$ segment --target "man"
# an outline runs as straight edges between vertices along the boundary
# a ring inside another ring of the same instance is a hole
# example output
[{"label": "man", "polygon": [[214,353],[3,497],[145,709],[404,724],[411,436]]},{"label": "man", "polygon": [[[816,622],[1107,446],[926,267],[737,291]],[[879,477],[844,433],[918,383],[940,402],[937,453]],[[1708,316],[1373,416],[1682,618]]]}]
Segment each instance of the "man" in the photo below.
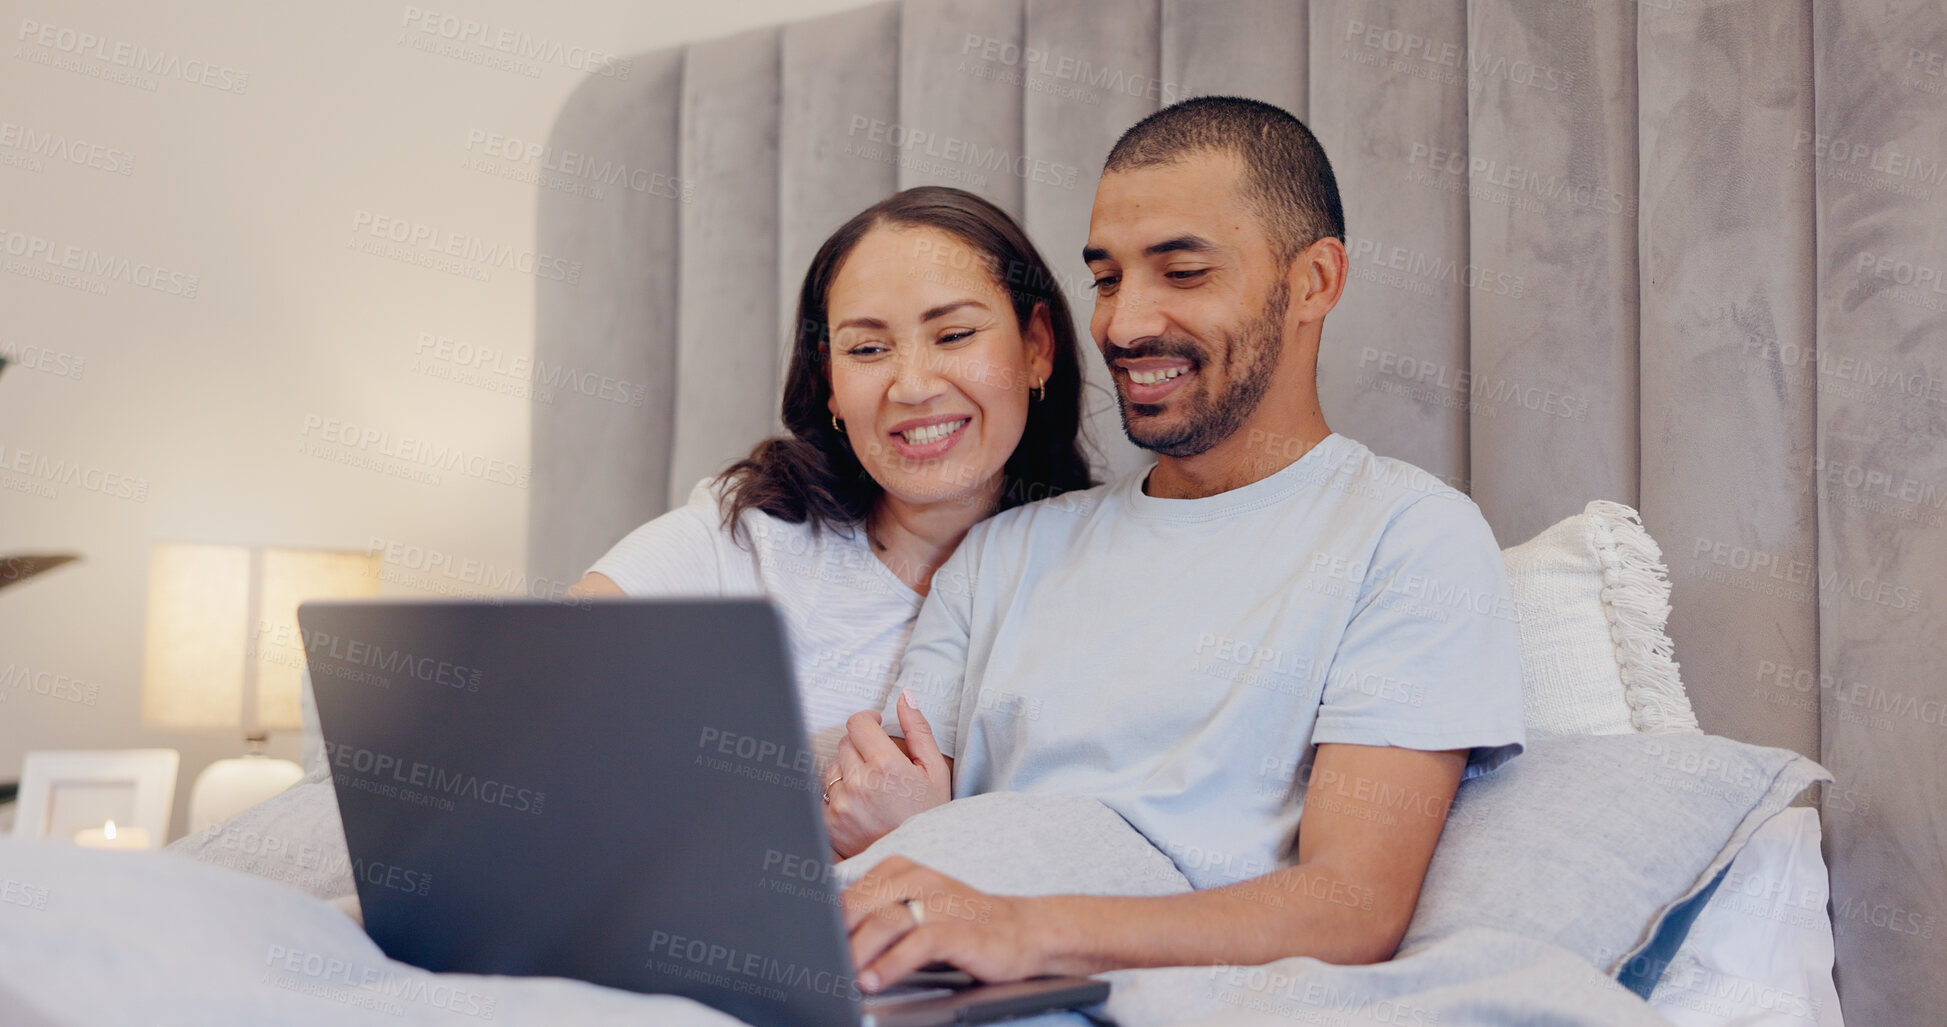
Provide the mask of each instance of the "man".
[{"label": "man", "polygon": [[1257,964],[1301,954],[1343,964],[1390,959],[1405,931],[1458,782],[1518,754],[1524,737],[1516,631],[1499,549],[1474,504],[1427,474],[1330,432],[1317,403],[1315,376],[1323,322],[1347,283],[1343,217],[1329,162],[1308,129],[1279,108],[1237,98],[1197,98],[1160,111],[1133,127],[1112,149],[1096,194],[1084,257],[1097,286],[1090,331],[1115,377],[1127,436],[1159,455],[1155,466],[1099,488],[1016,509],[977,525],[937,574],[901,666],[903,751],[870,712],[853,717],[827,797],[834,840],[847,855],[916,811],[955,796],[1009,790],[1097,797],[1176,861],[1197,891],[1161,898],[988,896],[902,858],[888,859],[845,895],[845,909],[862,986],[872,990],[932,961],[950,962],[985,980],[1156,965]]}]

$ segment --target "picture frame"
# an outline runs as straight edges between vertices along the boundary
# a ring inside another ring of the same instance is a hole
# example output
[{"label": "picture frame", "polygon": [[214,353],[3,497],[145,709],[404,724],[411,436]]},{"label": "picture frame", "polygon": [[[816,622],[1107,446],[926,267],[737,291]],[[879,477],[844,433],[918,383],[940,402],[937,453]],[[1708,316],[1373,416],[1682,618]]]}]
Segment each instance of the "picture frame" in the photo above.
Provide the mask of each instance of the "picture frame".
[{"label": "picture frame", "polygon": [[146,834],[146,849],[160,849],[166,840],[174,801],[180,755],[175,749],[127,749],[119,750],[32,750],[25,752],[12,832],[13,838],[76,840],[77,835],[99,830],[110,819],[123,829],[123,841],[130,841],[134,829]]}]

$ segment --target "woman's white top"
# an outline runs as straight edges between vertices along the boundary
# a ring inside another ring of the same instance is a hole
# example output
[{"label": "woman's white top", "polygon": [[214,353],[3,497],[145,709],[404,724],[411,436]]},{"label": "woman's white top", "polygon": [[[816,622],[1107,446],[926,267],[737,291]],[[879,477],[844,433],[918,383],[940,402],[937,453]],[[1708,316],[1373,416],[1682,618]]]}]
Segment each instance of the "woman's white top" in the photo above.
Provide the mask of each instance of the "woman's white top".
[{"label": "woman's white top", "polygon": [[736,542],[723,524],[719,490],[706,478],[694,487],[686,504],[632,530],[587,570],[605,575],[630,596],[767,596],[776,603],[786,623],[806,732],[821,771],[833,758],[851,714],[887,707],[921,598],[872,553],[861,525],[813,532],[809,524],[793,524],[753,509],[741,515],[746,537]]}]

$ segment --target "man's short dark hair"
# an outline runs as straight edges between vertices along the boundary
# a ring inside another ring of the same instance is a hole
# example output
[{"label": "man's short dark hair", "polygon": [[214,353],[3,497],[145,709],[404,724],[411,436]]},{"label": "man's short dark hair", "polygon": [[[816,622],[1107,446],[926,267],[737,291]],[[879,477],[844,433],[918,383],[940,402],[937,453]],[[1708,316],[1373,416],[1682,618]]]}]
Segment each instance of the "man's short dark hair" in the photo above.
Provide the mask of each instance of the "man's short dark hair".
[{"label": "man's short dark hair", "polygon": [[1126,131],[1111,150],[1104,167],[1104,174],[1171,164],[1211,151],[1235,153],[1243,168],[1242,193],[1258,214],[1280,264],[1287,265],[1307,246],[1327,235],[1345,240],[1344,216],[1335,178],[1324,150],[1308,128],[1285,110],[1265,102],[1230,96],[1206,96],[1183,101],[1153,113]]}]

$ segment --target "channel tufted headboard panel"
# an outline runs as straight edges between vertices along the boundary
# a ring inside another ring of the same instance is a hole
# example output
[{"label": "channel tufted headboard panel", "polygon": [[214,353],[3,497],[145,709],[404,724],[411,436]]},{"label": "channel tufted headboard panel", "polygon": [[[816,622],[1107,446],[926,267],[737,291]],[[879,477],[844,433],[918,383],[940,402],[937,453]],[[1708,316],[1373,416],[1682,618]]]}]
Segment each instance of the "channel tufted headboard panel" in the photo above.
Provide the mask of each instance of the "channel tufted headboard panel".
[{"label": "channel tufted headboard panel", "polygon": [[[600,191],[541,188],[538,248],[583,261],[580,281],[538,283],[537,359],[644,385],[640,406],[566,393],[534,408],[529,574],[571,582],[611,544],[774,429],[785,336],[801,274],[818,243],[847,216],[896,189],[933,182],[971,189],[1019,216],[1060,274],[1081,320],[1093,305],[1079,256],[1100,163],[1118,133],[1160,105],[1193,94],[1236,93],[1276,102],[1307,120],[1333,158],[1346,204],[1354,278],[1325,332],[1320,389],[1333,427],[1463,487],[1509,546],[1599,497],[1638,505],[1665,552],[1675,584],[1670,632],[1705,730],[1810,753],[1839,775],[1824,807],[1846,1011],[1861,1022],[1909,1022],[1947,1005],[1947,923],[1924,939],[1882,927],[1871,910],[1892,907],[1946,920],[1947,745],[1919,711],[1947,704],[1947,601],[1940,568],[1947,567],[1947,291],[1928,293],[1917,269],[1947,262],[1947,92],[1910,72],[1911,54],[1947,51],[1947,14],[1935,4],[1811,3],[1575,0],[905,0],[634,58],[628,79],[590,78],[565,105],[549,144],[625,169]],[[1091,362],[1091,426],[1106,474],[1142,464],[1121,433],[1102,368]]]}]

